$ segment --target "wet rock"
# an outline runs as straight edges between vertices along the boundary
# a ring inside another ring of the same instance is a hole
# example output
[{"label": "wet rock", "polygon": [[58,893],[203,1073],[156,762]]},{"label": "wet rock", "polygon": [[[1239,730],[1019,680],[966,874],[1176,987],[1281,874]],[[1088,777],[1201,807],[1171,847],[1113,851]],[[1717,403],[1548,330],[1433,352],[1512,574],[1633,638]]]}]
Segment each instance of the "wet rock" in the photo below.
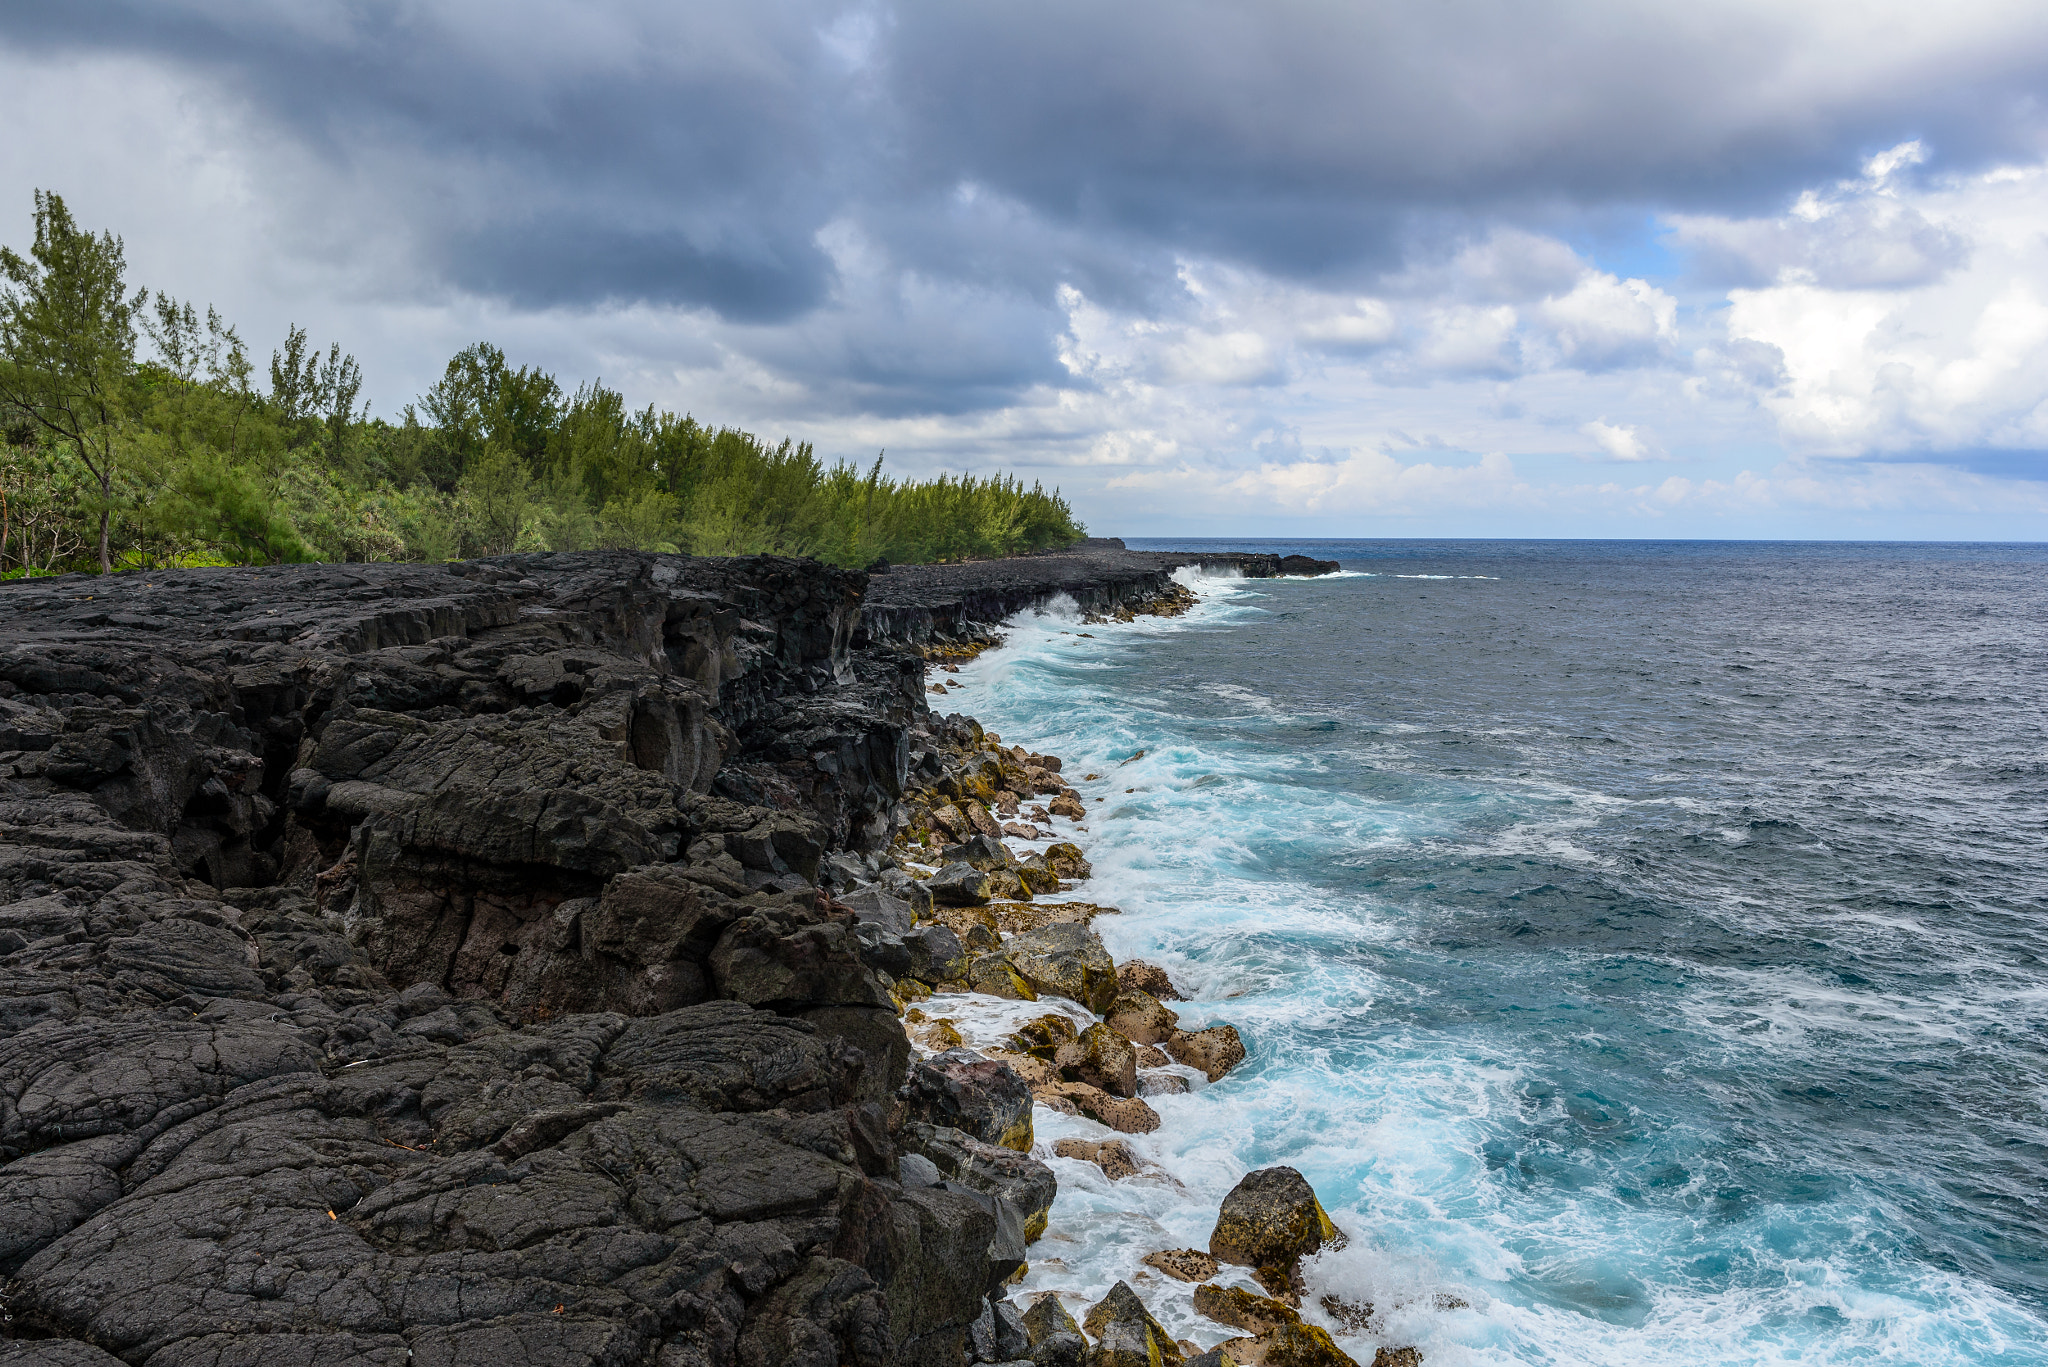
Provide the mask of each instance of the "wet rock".
[{"label": "wet rock", "polygon": [[1181,1367],[1185,1356],[1178,1344],[1149,1312],[1127,1283],[1119,1280],[1104,1299],[1088,1311],[1082,1327],[1095,1341],[1086,1360],[1090,1367]]},{"label": "wet rock", "polygon": [[943,925],[919,926],[901,938],[909,959],[905,976],[936,986],[964,978],[967,967],[967,954],[959,939],[950,928]]},{"label": "wet rock", "polygon": [[1051,815],[1066,818],[1073,821],[1081,821],[1086,819],[1086,811],[1076,796],[1069,792],[1063,792],[1046,804]]},{"label": "wet rock", "polygon": [[1205,1282],[1214,1276],[1222,1265],[1214,1257],[1195,1249],[1156,1251],[1141,1260],[1144,1264],[1155,1268],[1179,1280],[1196,1283]]},{"label": "wet rock", "polygon": [[1161,1123],[1158,1114],[1141,1099],[1118,1097],[1091,1085],[1074,1082],[1061,1082],[1035,1087],[1032,1093],[1040,1102],[1071,1113],[1085,1116],[1122,1133],[1140,1134],[1154,1132]]},{"label": "wet rock", "polygon": [[1138,1083],[1138,1095],[1142,1097],[1184,1095],[1188,1094],[1194,1089],[1186,1077],[1168,1072],[1141,1072]]},{"label": "wet rock", "polygon": [[986,873],[1013,867],[1017,861],[1001,840],[988,833],[981,833],[959,844],[947,847],[940,856],[947,864],[965,863]]},{"label": "wet rock", "polygon": [[1378,1349],[1373,1360],[1372,1367],[1420,1367],[1423,1358],[1419,1350],[1411,1346],[1395,1348],[1382,1347]]},{"label": "wet rock", "polygon": [[1014,1051],[1052,1062],[1060,1048],[1077,1040],[1080,1032],[1071,1018],[1061,1013],[1048,1013],[1025,1023],[1006,1041]]},{"label": "wet rock", "polygon": [[954,1049],[910,1066],[906,1101],[909,1118],[929,1124],[960,1130],[982,1142],[1025,1153],[1032,1145],[1031,1107],[1032,1095],[1020,1078],[1006,1066],[967,1049]]},{"label": "wet rock", "polygon": [[1322,560],[1298,554],[1282,556],[1279,563],[1279,571],[1282,575],[1311,577],[1337,573],[1341,568],[1339,562],[1332,560]]},{"label": "wet rock", "polygon": [[1161,1001],[1186,1000],[1175,987],[1163,968],[1142,960],[1129,960],[1118,967],[1119,990],[1146,993]]},{"label": "wet rock", "polygon": [[[1092,867],[1079,847],[1069,842],[1061,842],[1050,846],[1041,854],[1046,867],[1060,878],[1076,881],[1085,880],[1092,876]],[[1063,814],[1055,803],[1052,809],[1055,814]],[[1079,801],[1073,801],[1073,806],[1079,811]],[[1080,819],[1084,812],[1073,819]]]},{"label": "wet rock", "polygon": [[1104,1015],[1109,1025],[1134,1043],[1144,1045],[1158,1045],[1171,1038],[1178,1030],[1179,1017],[1151,994],[1142,990],[1121,989]]},{"label": "wet rock", "polygon": [[1239,1360],[1222,1344],[1200,1354],[1187,1358],[1184,1367],[1240,1367]]},{"label": "wet rock", "polygon": [[968,952],[975,953],[1000,949],[1001,945],[997,919],[991,909],[985,906],[965,906],[959,907],[934,905],[924,918],[928,923],[951,929]]},{"label": "wet rock", "polygon": [[1139,1067],[1143,1069],[1166,1068],[1173,1060],[1161,1049],[1151,1044],[1139,1044],[1135,1046]]},{"label": "wet rock", "polygon": [[1036,1001],[1038,994],[1032,983],[1022,975],[1007,954],[997,951],[970,956],[964,978],[972,990],[1012,1000]]},{"label": "wet rock", "polygon": [[1066,997],[1101,1015],[1114,1003],[1117,990],[1115,967],[1100,939],[1084,925],[1062,923],[1014,937],[1006,947],[1011,963],[1040,992]]},{"label": "wet rock", "polygon": [[1023,1313],[1023,1322],[1030,1345],[1034,1348],[1056,1335],[1080,1335],[1081,1328],[1064,1306],[1058,1293],[1049,1291],[1038,1294]]},{"label": "wet rock", "polygon": [[1075,923],[1085,925],[1099,914],[1116,914],[1119,909],[1081,902],[1033,903],[1011,902],[994,902],[986,909],[993,915],[1000,930],[1007,933],[1022,933],[1041,929],[1054,924]]},{"label": "wet rock", "polygon": [[1249,1267],[1268,1290],[1299,1302],[1299,1260],[1318,1252],[1327,1242],[1342,1246],[1343,1236],[1329,1219],[1306,1180],[1293,1167],[1281,1166],[1251,1172],[1224,1198],[1208,1251],[1223,1262]]},{"label": "wet rock", "polygon": [[1094,1163],[1110,1180],[1118,1180],[1136,1175],[1141,1169],[1141,1165],[1126,1143],[1120,1140],[1090,1141],[1069,1138],[1057,1141],[1054,1146],[1054,1155]]},{"label": "wet rock", "polygon": [[[1036,1096],[1042,1088],[1058,1084],[1062,1080],[1056,1067],[1045,1059],[998,1049],[988,1049],[983,1051],[990,1059],[1004,1063],[1019,1075]],[[1076,1113],[1069,1109],[1067,1113]]]},{"label": "wet rock", "polygon": [[1194,1310],[1203,1316],[1229,1326],[1241,1329],[1254,1336],[1262,1336],[1277,1328],[1301,1324],[1299,1312],[1283,1302],[1238,1288],[1207,1284],[1198,1287],[1193,1296]]},{"label": "wet rock", "polygon": [[957,1129],[914,1122],[905,1127],[902,1138],[904,1145],[932,1161],[945,1177],[971,1189],[1009,1202],[1021,1219],[1026,1243],[1034,1241],[1044,1234],[1057,1188],[1054,1174],[1048,1166],[1015,1149],[986,1143]]},{"label": "wet rock", "polygon": [[991,900],[990,881],[987,873],[963,862],[955,862],[942,867],[925,885],[935,903],[952,906],[983,906]]},{"label": "wet rock", "polygon": [[1220,1025],[1193,1032],[1177,1032],[1166,1040],[1163,1047],[1175,1061],[1201,1070],[1211,1083],[1219,1080],[1246,1057],[1246,1050],[1234,1026]]},{"label": "wet rock", "polygon": [[1098,1022],[1081,1031],[1075,1041],[1059,1046],[1053,1060],[1067,1079],[1097,1087],[1117,1097],[1135,1097],[1137,1093],[1136,1054],[1129,1041],[1108,1026]]}]

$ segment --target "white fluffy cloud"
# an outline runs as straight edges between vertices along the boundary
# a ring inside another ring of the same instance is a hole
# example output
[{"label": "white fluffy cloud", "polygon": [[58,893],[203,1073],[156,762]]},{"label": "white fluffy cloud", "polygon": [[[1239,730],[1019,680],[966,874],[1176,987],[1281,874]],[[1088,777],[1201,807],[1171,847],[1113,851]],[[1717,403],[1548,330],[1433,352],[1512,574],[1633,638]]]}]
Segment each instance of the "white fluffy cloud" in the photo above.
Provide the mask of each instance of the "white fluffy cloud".
[{"label": "white fluffy cloud", "polygon": [[1838,456],[1926,456],[1945,459],[1985,451],[2037,451],[2048,447],[2048,197],[2048,166],[2014,167],[1916,185],[1902,183],[1901,171],[1921,158],[1922,149],[1912,143],[1872,160],[1863,178],[1802,196],[1787,214],[1767,220],[1684,220],[1680,239],[1740,254],[1767,282],[1731,289],[1725,324],[1727,340],[1775,372],[1758,394],[1795,450]]}]

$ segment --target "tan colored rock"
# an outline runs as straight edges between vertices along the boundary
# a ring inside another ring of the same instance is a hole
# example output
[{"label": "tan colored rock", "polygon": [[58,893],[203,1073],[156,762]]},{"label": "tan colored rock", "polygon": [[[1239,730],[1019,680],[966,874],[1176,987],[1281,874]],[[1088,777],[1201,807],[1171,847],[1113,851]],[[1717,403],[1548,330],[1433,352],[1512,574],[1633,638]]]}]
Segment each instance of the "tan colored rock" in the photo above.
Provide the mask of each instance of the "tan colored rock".
[{"label": "tan colored rock", "polygon": [[1013,937],[1005,947],[1010,960],[1040,993],[1065,997],[1100,1015],[1114,1002],[1116,990],[1115,966],[1099,938],[1083,924],[1057,923]]},{"label": "tan colored rock", "polygon": [[1143,1097],[1183,1095],[1188,1094],[1194,1089],[1186,1077],[1177,1073],[1158,1071],[1140,1073],[1138,1094]]},{"label": "tan colored rock", "polygon": [[1225,1287],[1211,1283],[1197,1287],[1193,1297],[1193,1306],[1197,1313],[1223,1324],[1243,1330],[1254,1336],[1262,1336],[1279,1327],[1301,1323],[1299,1312],[1283,1302],[1235,1287]]},{"label": "tan colored rock", "polygon": [[1164,1042],[1164,1049],[1178,1062],[1200,1069],[1211,1082],[1219,1080],[1246,1057],[1246,1050],[1235,1027],[1226,1024],[1192,1032],[1178,1031]]},{"label": "tan colored rock", "polygon": [[1036,1001],[1038,996],[1031,983],[1020,974],[1007,956],[999,952],[988,952],[969,957],[966,980],[972,990],[1012,1000]]},{"label": "tan colored rock", "polygon": [[1069,1138],[1056,1141],[1053,1150],[1056,1156],[1076,1159],[1093,1163],[1111,1180],[1118,1180],[1135,1175],[1142,1169],[1140,1164],[1125,1142],[1120,1140],[1090,1141]]},{"label": "tan colored rock", "polygon": [[1124,991],[1142,991],[1161,1001],[1185,1000],[1163,968],[1142,960],[1130,960],[1119,966],[1118,977],[1120,989]]},{"label": "tan colored rock", "polygon": [[1105,1016],[1107,1023],[1135,1044],[1156,1045],[1170,1039],[1178,1030],[1179,1017],[1150,993],[1140,990],[1124,989],[1119,992]]},{"label": "tan colored rock", "polygon": [[1295,1168],[1280,1166],[1251,1172],[1224,1198],[1208,1251],[1223,1262],[1249,1267],[1267,1290],[1298,1305],[1300,1293],[1299,1260],[1317,1252],[1327,1243],[1342,1247],[1343,1238],[1321,1206],[1312,1188]]},{"label": "tan colored rock", "polygon": [[1068,793],[1062,793],[1047,804],[1051,814],[1075,821],[1085,820],[1085,809],[1077,798]]},{"label": "tan colored rock", "polygon": [[1340,1332],[1348,1336],[1371,1331],[1374,1312],[1374,1304],[1350,1301],[1334,1293],[1327,1293],[1320,1298],[1319,1303],[1324,1312],[1341,1325]]},{"label": "tan colored rock", "polygon": [[1061,1013],[1048,1013],[1025,1023],[1006,1041],[1015,1050],[1050,1062],[1056,1058],[1058,1050],[1063,1046],[1077,1041],[1080,1032],[1071,1018]]},{"label": "tan colored rock", "polygon": [[1172,1061],[1164,1051],[1153,1045],[1140,1043],[1136,1048],[1140,1068],[1164,1068]]},{"label": "tan colored rock", "polygon": [[1004,818],[1013,818],[1019,813],[1019,797],[1017,793],[1006,790],[998,794],[996,802],[997,814]]},{"label": "tan colored rock", "polygon": [[939,1018],[912,1031],[913,1036],[921,1046],[939,1053],[963,1045],[964,1040],[954,1021],[948,1018]]},{"label": "tan colored rock", "polygon": [[1119,914],[1118,908],[1083,902],[993,902],[988,909],[996,915],[1001,929],[1007,933],[1024,933],[1056,924],[1075,923],[1084,925],[1100,914]]},{"label": "tan colored rock", "polygon": [[[1062,842],[1050,846],[1042,853],[1046,866],[1062,879],[1084,880],[1092,876],[1092,867],[1079,847],[1069,842]],[[1074,801],[1078,809],[1080,803],[1069,793],[1062,796]]]},{"label": "tan colored rock", "polygon": [[1029,1344],[1035,1348],[1047,1339],[1059,1334],[1081,1335],[1081,1327],[1064,1307],[1057,1292],[1048,1291],[1037,1296],[1021,1316]]},{"label": "tan colored rock", "polygon": [[1129,1040],[1107,1025],[1098,1022],[1081,1031],[1074,1041],[1059,1046],[1053,1059],[1067,1079],[1097,1087],[1117,1097],[1135,1097],[1137,1093],[1136,1053]]},{"label": "tan colored rock", "polygon": [[921,923],[943,925],[954,932],[964,947],[974,953],[1000,947],[999,923],[991,907],[983,906],[948,906],[935,904],[921,916]]},{"label": "tan colored rock", "polygon": [[1220,1268],[1219,1262],[1210,1255],[1194,1249],[1156,1251],[1141,1259],[1143,1263],[1182,1281],[1200,1283],[1212,1278]]},{"label": "tan colored rock", "polygon": [[950,802],[933,808],[929,814],[932,827],[957,840],[973,833],[971,825],[964,813]]},{"label": "tan colored rock", "polygon": [[980,1050],[989,1059],[1000,1062],[1011,1068],[1035,1092],[1039,1087],[1055,1085],[1062,1081],[1056,1068],[1045,1060],[996,1048]]},{"label": "tan colored rock", "polygon": [[1420,1367],[1423,1359],[1418,1349],[1410,1346],[1397,1348],[1381,1347],[1375,1354],[1372,1367]]},{"label": "tan colored rock", "polygon": [[1021,863],[1015,871],[1018,878],[1034,896],[1057,893],[1062,885],[1060,875],[1051,869]]},{"label": "tan colored rock", "polygon": [[1121,1133],[1144,1134],[1156,1130],[1161,1123],[1158,1114],[1141,1099],[1115,1097],[1097,1087],[1075,1081],[1032,1087],[1033,1096],[1042,1103],[1071,1113],[1083,1115]]},{"label": "tan colored rock", "polygon": [[1324,1329],[1304,1322],[1279,1327],[1256,1339],[1259,1367],[1358,1367],[1357,1362],[1340,1349]]},{"label": "tan colored rock", "polygon": [[1087,1358],[1088,1367],[1182,1367],[1185,1355],[1167,1331],[1154,1319],[1127,1283],[1120,1280],[1103,1300],[1089,1310],[1082,1327],[1096,1341]]}]

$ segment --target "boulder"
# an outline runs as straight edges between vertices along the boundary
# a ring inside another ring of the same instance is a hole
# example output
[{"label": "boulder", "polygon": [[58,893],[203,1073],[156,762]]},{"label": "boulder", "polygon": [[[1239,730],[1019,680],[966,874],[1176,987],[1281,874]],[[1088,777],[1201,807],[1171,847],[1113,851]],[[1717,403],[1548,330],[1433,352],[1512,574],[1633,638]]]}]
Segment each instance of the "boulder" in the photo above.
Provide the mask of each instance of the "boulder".
[{"label": "boulder", "polygon": [[1063,792],[1046,804],[1051,814],[1075,821],[1085,820],[1086,812],[1078,798],[1070,792]]},{"label": "boulder", "polygon": [[934,905],[924,918],[928,923],[949,928],[968,952],[973,953],[999,949],[1001,942],[997,918],[987,906],[952,906]]},{"label": "boulder", "polygon": [[981,906],[991,900],[989,877],[985,872],[964,862],[954,862],[946,865],[924,884],[935,903],[952,906]]},{"label": "boulder", "polygon": [[980,833],[958,844],[949,846],[943,850],[941,858],[947,863],[965,863],[986,872],[1013,867],[1017,861],[1009,850],[995,834]]},{"label": "boulder", "polygon": [[1201,1070],[1211,1082],[1217,1081],[1246,1057],[1246,1051],[1236,1028],[1227,1024],[1192,1032],[1178,1031],[1164,1042],[1165,1051],[1176,1061]]},{"label": "boulder", "polygon": [[1032,984],[1020,974],[1008,956],[1000,952],[990,952],[970,956],[964,978],[972,990],[1014,1000],[1036,1001],[1038,995]]},{"label": "boulder", "polygon": [[1117,1180],[1135,1175],[1141,1170],[1141,1165],[1126,1143],[1120,1140],[1090,1141],[1069,1138],[1056,1141],[1053,1152],[1057,1156],[1090,1162],[1098,1166],[1108,1179]]},{"label": "boulder", "polygon": [[1322,560],[1298,554],[1290,554],[1280,558],[1279,567],[1281,575],[1292,576],[1314,577],[1337,573],[1341,568],[1339,562],[1332,560]]},{"label": "boulder", "polygon": [[989,1058],[1003,1063],[1017,1073],[1036,1094],[1040,1088],[1057,1084],[1062,1081],[1055,1066],[1046,1060],[1028,1055],[1014,1053],[1000,1049],[991,1048],[983,1051]]},{"label": "boulder", "polygon": [[912,1120],[960,1130],[984,1143],[1027,1153],[1033,1141],[1031,1118],[1032,1095],[1020,1078],[1004,1065],[961,1047],[911,1064],[906,1088],[906,1116]]},{"label": "boulder", "polygon": [[1051,1168],[1017,1149],[985,1142],[956,1128],[913,1122],[904,1125],[899,1141],[906,1149],[930,1161],[944,1177],[983,1194],[1008,1200],[1021,1218],[1026,1243],[1034,1241],[1044,1234],[1058,1186]]},{"label": "boulder", "polygon": [[1185,1000],[1183,994],[1178,991],[1163,968],[1142,960],[1129,960],[1118,967],[1118,979],[1121,991],[1144,991],[1160,1001]]},{"label": "boulder", "polygon": [[1180,1346],[1149,1312],[1126,1282],[1119,1280],[1104,1299],[1088,1311],[1082,1327],[1096,1341],[1087,1358],[1088,1367],[1181,1367],[1185,1356]]},{"label": "boulder", "polygon": [[1006,948],[1011,961],[1039,992],[1067,997],[1101,1016],[1114,1002],[1117,992],[1115,966],[1099,938],[1083,924],[1059,923],[1014,937]]},{"label": "boulder", "polygon": [[919,926],[901,938],[908,955],[908,966],[904,976],[935,986],[964,978],[967,966],[967,954],[958,936],[949,928],[943,925]]},{"label": "boulder", "polygon": [[1048,1061],[1054,1060],[1060,1048],[1076,1041],[1080,1032],[1071,1018],[1061,1013],[1049,1013],[1022,1024],[1006,1041],[1015,1051]]},{"label": "boulder", "polygon": [[1107,1023],[1132,1042],[1143,1045],[1157,1045],[1171,1038],[1178,1030],[1179,1017],[1150,993],[1142,990],[1124,989],[1118,992],[1105,1016]]},{"label": "boulder", "polygon": [[1330,1220],[1306,1179],[1293,1167],[1281,1166],[1251,1172],[1224,1198],[1208,1251],[1223,1262],[1249,1267],[1269,1291],[1299,1300],[1299,1260],[1316,1253],[1327,1243],[1342,1247],[1343,1236]]},{"label": "boulder", "polygon": [[1147,1072],[1139,1074],[1138,1095],[1142,1097],[1184,1095],[1189,1094],[1193,1089],[1188,1079],[1182,1075],[1164,1072]]},{"label": "boulder", "polygon": [[1055,1334],[1032,1346],[1028,1359],[1034,1367],[1084,1367],[1088,1349],[1086,1341],[1079,1332]]},{"label": "boulder", "polygon": [[1299,1312],[1283,1302],[1236,1287],[1225,1287],[1211,1283],[1199,1286],[1194,1293],[1193,1303],[1196,1313],[1259,1337],[1281,1326],[1301,1324]]},{"label": "boulder", "polygon": [[1118,1097],[1135,1097],[1137,1093],[1136,1054],[1129,1041],[1109,1026],[1098,1022],[1081,1031],[1075,1041],[1059,1046],[1053,1060],[1068,1080],[1090,1084]]},{"label": "boulder", "polygon": [[1377,1350],[1371,1367],[1419,1367],[1423,1360],[1421,1353],[1417,1348],[1410,1346],[1395,1348],[1383,1347]]},{"label": "boulder", "polygon": [[1195,1249],[1155,1251],[1142,1259],[1143,1263],[1179,1280],[1194,1283],[1206,1282],[1216,1274],[1221,1265],[1214,1257]]},{"label": "boulder", "polygon": [[1036,1296],[1022,1316],[1030,1345],[1034,1347],[1057,1335],[1066,1334],[1078,1336],[1081,1332],[1080,1327],[1063,1305],[1057,1292],[1047,1291]]},{"label": "boulder", "polygon": [[1187,1358],[1183,1367],[1240,1367],[1238,1360],[1225,1345],[1218,1345],[1203,1353]]},{"label": "boulder", "polygon": [[877,887],[866,887],[842,895],[838,901],[854,913],[857,920],[864,924],[874,924],[899,937],[911,933],[916,923],[915,911],[909,902]]},{"label": "boulder", "polygon": [[1117,1097],[1089,1084],[1073,1082],[1060,1082],[1033,1087],[1032,1094],[1041,1102],[1072,1114],[1083,1115],[1121,1133],[1143,1134],[1155,1131],[1161,1123],[1158,1114],[1141,1099]]},{"label": "boulder", "polygon": [[[1078,881],[1092,877],[1092,867],[1079,847],[1070,842],[1061,842],[1049,846],[1043,853],[1044,865],[1060,878]],[[1076,809],[1073,819],[1081,819],[1085,814],[1078,801],[1069,794],[1063,794],[1064,798]],[[1055,803],[1052,810],[1057,814],[1063,814]]]}]

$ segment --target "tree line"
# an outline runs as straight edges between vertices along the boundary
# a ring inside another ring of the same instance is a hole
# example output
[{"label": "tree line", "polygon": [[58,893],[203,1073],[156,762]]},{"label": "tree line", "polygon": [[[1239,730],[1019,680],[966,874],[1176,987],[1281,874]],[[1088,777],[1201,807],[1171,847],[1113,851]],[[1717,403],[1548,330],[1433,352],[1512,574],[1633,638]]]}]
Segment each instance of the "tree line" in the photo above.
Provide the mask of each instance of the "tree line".
[{"label": "tree line", "polygon": [[359,364],[336,344],[321,350],[294,326],[261,375],[240,335],[214,311],[127,284],[122,239],[81,229],[58,194],[37,191],[29,254],[0,246],[0,577],[215,564],[396,560],[438,561],[523,550],[643,549],[700,554],[791,553],[847,566],[992,557],[1067,545],[1084,533],[1061,494],[999,474],[898,481],[873,466],[821,462],[808,442],[769,441],[649,406],[634,411],[616,391],[592,381],[570,391],[538,367],[512,366],[498,348],[481,342],[454,355],[441,378],[393,421],[369,416]]}]

